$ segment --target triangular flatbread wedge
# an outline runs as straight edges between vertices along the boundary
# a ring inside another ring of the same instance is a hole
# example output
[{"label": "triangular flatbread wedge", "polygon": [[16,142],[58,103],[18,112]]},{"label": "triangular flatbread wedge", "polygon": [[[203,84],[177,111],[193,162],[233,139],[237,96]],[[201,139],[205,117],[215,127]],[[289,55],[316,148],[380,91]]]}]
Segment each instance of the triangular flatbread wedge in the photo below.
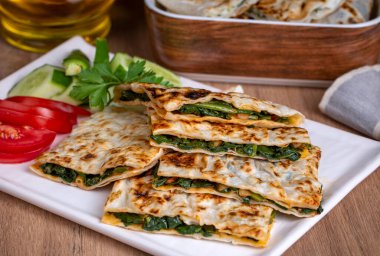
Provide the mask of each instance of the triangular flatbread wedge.
[{"label": "triangular flatbread wedge", "polygon": [[274,216],[274,212],[272,208],[261,205],[245,205],[238,201],[231,199],[208,194],[193,194],[163,191],[153,190],[151,184],[153,176],[144,176],[119,181],[115,182],[114,186],[105,206],[102,222],[108,224],[134,230],[157,233],[186,236],[195,238],[229,242],[257,247],[264,247],[268,241]]},{"label": "triangular flatbread wedge", "polygon": [[224,155],[226,154],[259,159],[264,159],[272,161],[279,161],[285,159],[289,159],[295,161],[302,157],[310,149],[310,139],[306,130],[302,128],[290,127],[270,129],[257,127],[244,126],[235,124],[203,122],[191,122],[182,120],[174,121],[163,119],[153,112],[150,112],[152,128],[151,145],[159,147],[169,148],[177,151],[189,153],[203,153],[213,155]]},{"label": "triangular flatbread wedge", "polygon": [[132,111],[121,108],[109,107],[103,111],[95,114],[78,125],[67,138],[66,138],[56,147],[37,158],[31,168],[32,171],[48,179],[89,190],[106,185],[113,181],[138,175],[149,169],[156,164],[159,158],[164,152],[163,148],[152,147],[149,143],[150,127],[148,117],[143,113],[136,111]]},{"label": "triangular flatbread wedge", "polygon": [[309,217],[314,216],[322,211],[321,205],[322,195],[322,185],[318,180],[318,169],[321,153],[319,147],[313,147],[309,155],[295,162],[285,161],[275,163],[266,161],[230,156],[212,156],[204,154],[186,154],[175,152],[164,155],[160,160],[159,166],[155,173],[153,184],[155,189],[170,191],[181,191],[189,193],[208,193],[235,199],[250,204],[261,204],[269,206],[281,212],[301,217]]}]

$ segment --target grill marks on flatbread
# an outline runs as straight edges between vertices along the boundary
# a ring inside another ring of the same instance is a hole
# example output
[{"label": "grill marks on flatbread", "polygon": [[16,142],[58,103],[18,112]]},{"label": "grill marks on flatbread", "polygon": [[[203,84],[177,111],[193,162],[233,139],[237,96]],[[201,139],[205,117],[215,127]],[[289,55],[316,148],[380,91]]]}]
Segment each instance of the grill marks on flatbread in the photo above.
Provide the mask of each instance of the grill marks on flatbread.
[{"label": "grill marks on flatbread", "polygon": [[[299,112],[286,106],[263,100],[260,100],[248,95],[240,93],[218,93],[202,89],[186,88],[176,88],[168,89],[153,87],[146,87],[145,89],[152,102],[152,106],[155,110],[162,118],[170,120],[205,121],[227,123],[246,125],[253,125],[257,127],[275,128],[279,127],[300,126],[303,122],[304,116]],[[234,110],[245,111],[252,111],[258,113],[265,113],[269,116],[274,116],[268,120],[262,119],[250,119],[249,115],[241,113],[234,114],[230,114],[228,119],[212,116],[199,116],[192,114],[180,113],[181,107],[202,103],[209,103],[214,101],[218,101],[228,104],[227,109],[231,106]],[[287,121],[281,122],[276,121],[274,117],[279,118],[287,118]]]},{"label": "grill marks on flatbread", "polygon": [[[253,125],[257,127],[275,128],[280,127],[296,127],[302,125],[305,117],[299,112],[286,106],[263,100],[260,100],[246,94],[230,92],[231,93],[222,93],[212,92],[204,89],[186,88],[165,88],[158,85],[154,85],[134,83],[129,85],[122,85],[115,88],[115,102],[125,105],[135,105],[139,104],[153,107],[158,115],[167,120],[205,121],[246,125]],[[198,115],[184,111],[183,108],[195,106],[205,109],[204,104],[214,105],[205,110],[209,112],[214,112],[214,114],[203,113]],[[122,94],[128,91],[140,94],[144,93],[149,97],[150,101],[143,101],[140,99],[123,99]],[[216,101],[218,111],[213,110]],[[216,116],[215,112],[218,112]]]},{"label": "grill marks on flatbread", "polygon": [[293,143],[310,143],[310,139],[306,130],[302,128],[285,128],[269,129],[257,127],[249,127],[237,125],[219,123],[201,122],[178,121],[174,122],[160,118],[157,114],[151,113],[152,133],[154,135],[159,135],[166,134],[184,138],[205,140],[208,141],[216,141],[220,140],[233,143],[244,144],[257,144],[271,146],[284,146]]},{"label": "grill marks on flatbread", "polygon": [[[154,166],[160,157],[164,152],[162,148],[152,147],[149,143],[149,137],[150,133],[149,120],[147,116],[137,111],[128,111],[122,108],[109,107],[103,111],[93,115],[88,119],[81,123],[72,131],[71,135],[66,138],[56,147],[40,156],[31,167],[33,171],[42,176],[55,181],[62,182],[85,189],[93,189],[97,187],[103,186],[113,181],[138,175]],[[52,164],[56,167],[64,167],[69,174],[74,175],[75,181],[68,182],[61,178],[65,175],[63,169],[57,170],[63,175],[57,175],[45,173],[43,168],[43,164]],[[91,178],[91,185],[86,184],[84,177]],[[103,179],[93,181],[98,175],[103,175]],[[113,168],[119,168],[117,172],[112,172]],[[73,170],[77,175],[72,174]]]},{"label": "grill marks on flatbread", "polygon": [[152,231],[158,233],[181,235],[176,229],[162,228],[153,230],[152,228],[148,229],[143,223],[127,225],[116,216],[115,213],[125,213],[142,215],[144,217],[179,217],[183,225],[213,226],[216,230],[205,236],[199,233],[187,234],[190,237],[231,242],[235,244],[243,244],[258,247],[264,247],[269,239],[272,220],[272,215],[273,209],[267,206],[253,205],[243,205],[239,201],[208,194],[193,194],[153,190],[151,184],[152,180],[152,176],[145,176],[128,179],[115,182],[114,186],[105,206],[105,213],[101,222],[134,230],[147,231]]},{"label": "grill marks on flatbread", "polygon": [[[306,157],[295,162],[287,161],[278,162],[274,163],[266,161],[229,156],[212,156],[204,154],[185,154],[177,152],[170,153],[161,157],[160,164],[156,174],[154,184],[156,189],[172,191],[177,190],[184,191],[190,193],[209,193],[236,199],[242,201],[244,197],[247,197],[249,203],[260,204],[264,204],[282,212],[300,217],[308,217],[316,215],[321,203],[322,195],[322,185],[318,180],[318,168],[321,152],[318,147],[313,147],[310,154]],[[177,178],[189,179],[199,181],[191,185],[184,180],[180,181]],[[165,179],[160,181],[160,177],[167,177],[166,182]],[[257,196],[250,197],[253,193]],[[269,200],[261,200],[265,198]]]},{"label": "grill marks on flatbread", "polygon": [[[272,146],[277,148],[297,147],[297,154],[301,154],[299,151],[305,150],[305,145],[310,143],[310,139],[306,130],[302,128],[294,128],[296,127],[271,129],[255,127],[250,127],[232,124],[188,121],[180,120],[174,122],[160,118],[157,114],[151,113],[152,134],[151,144],[154,146],[169,148],[182,152],[197,153],[205,153],[213,155],[220,155],[229,154],[260,159],[268,159],[274,161],[282,159],[282,154],[277,158],[253,153],[251,154],[235,150],[231,147],[225,150],[218,151],[212,150],[219,146],[215,144],[226,143],[232,143],[238,145],[256,146],[259,154],[259,146]],[[205,148],[203,144],[200,146],[182,147],[166,140],[161,141],[157,140],[160,136],[184,139],[199,140],[206,143],[212,142],[215,146]]]}]

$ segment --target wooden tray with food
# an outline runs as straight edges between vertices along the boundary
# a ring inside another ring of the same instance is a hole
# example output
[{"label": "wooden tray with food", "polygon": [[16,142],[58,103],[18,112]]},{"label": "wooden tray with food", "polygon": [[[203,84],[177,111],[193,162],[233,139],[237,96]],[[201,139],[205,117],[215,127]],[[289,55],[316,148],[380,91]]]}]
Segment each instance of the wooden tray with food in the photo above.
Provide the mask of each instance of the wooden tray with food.
[{"label": "wooden tray with food", "polygon": [[185,1],[145,0],[147,18],[152,44],[157,60],[166,67],[196,79],[282,85],[295,85],[328,86],[335,78],[352,69],[377,62],[380,50],[380,16],[378,0],[357,0],[315,1],[284,1],[227,1]]}]

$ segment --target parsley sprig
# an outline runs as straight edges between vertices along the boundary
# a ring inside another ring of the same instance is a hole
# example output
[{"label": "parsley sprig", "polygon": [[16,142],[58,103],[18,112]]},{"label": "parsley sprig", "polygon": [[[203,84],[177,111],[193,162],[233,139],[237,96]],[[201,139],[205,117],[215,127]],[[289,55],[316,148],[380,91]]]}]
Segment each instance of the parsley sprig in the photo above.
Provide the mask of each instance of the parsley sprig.
[{"label": "parsley sprig", "polygon": [[96,108],[101,110],[110,103],[112,99],[109,90],[110,88],[121,84],[137,82],[144,83],[159,84],[167,87],[171,87],[175,86],[168,81],[165,81],[163,77],[157,76],[155,72],[146,69],[145,65],[146,61],[134,61],[130,63],[126,71],[121,65],[112,73],[109,57],[109,48],[106,40],[102,39],[98,39],[96,42],[96,51],[93,65],[90,69],[84,70],[77,76],[77,81],[70,93],[70,96],[79,101],[88,101],[91,108]]}]

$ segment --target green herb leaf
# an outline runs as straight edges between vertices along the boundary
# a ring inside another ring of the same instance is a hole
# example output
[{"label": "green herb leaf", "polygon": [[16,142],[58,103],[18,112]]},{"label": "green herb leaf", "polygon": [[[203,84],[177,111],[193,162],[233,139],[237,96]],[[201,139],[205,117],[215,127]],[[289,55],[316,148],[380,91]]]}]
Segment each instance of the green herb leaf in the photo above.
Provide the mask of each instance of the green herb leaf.
[{"label": "green herb leaf", "polygon": [[97,39],[96,42],[96,51],[94,60],[94,64],[103,64],[101,63],[109,64],[109,53],[108,44],[106,40],[104,39]]},{"label": "green herb leaf", "polygon": [[78,76],[80,82],[85,83],[91,83],[96,84],[103,83],[104,81],[100,74],[95,70],[83,70]]},{"label": "green herb leaf", "polygon": [[134,81],[138,79],[144,71],[144,69],[145,61],[138,61],[136,62],[131,62],[128,67],[128,71],[124,79],[123,78],[124,82],[129,83]]},{"label": "green herb leaf", "polygon": [[117,66],[119,67],[115,70],[114,74],[120,81],[124,81],[123,80],[127,75],[127,70],[122,67],[123,66]]},{"label": "green herb leaf", "polygon": [[144,83],[151,83],[160,84],[164,86],[171,87],[175,86],[166,81],[161,77],[157,76],[155,72],[146,69],[145,65],[146,61],[138,61],[130,63],[127,71],[122,68],[117,68],[114,73],[112,71],[109,59],[109,53],[107,41],[103,39],[96,40],[96,50],[94,64],[92,68],[84,70],[78,75],[78,81],[70,93],[71,97],[77,100],[84,101],[89,100],[90,107],[102,110],[111,101],[111,97],[109,93],[109,89],[120,84],[137,82]]},{"label": "green herb leaf", "polygon": [[104,80],[117,82],[121,82],[120,81],[112,72],[109,64],[103,63],[101,64],[95,64],[93,68],[93,70],[97,72],[102,78]]},{"label": "green herb leaf", "polygon": [[103,87],[94,91],[89,97],[89,103],[90,107],[104,106],[108,105],[109,99],[110,101],[110,96],[108,92],[108,87]]}]

